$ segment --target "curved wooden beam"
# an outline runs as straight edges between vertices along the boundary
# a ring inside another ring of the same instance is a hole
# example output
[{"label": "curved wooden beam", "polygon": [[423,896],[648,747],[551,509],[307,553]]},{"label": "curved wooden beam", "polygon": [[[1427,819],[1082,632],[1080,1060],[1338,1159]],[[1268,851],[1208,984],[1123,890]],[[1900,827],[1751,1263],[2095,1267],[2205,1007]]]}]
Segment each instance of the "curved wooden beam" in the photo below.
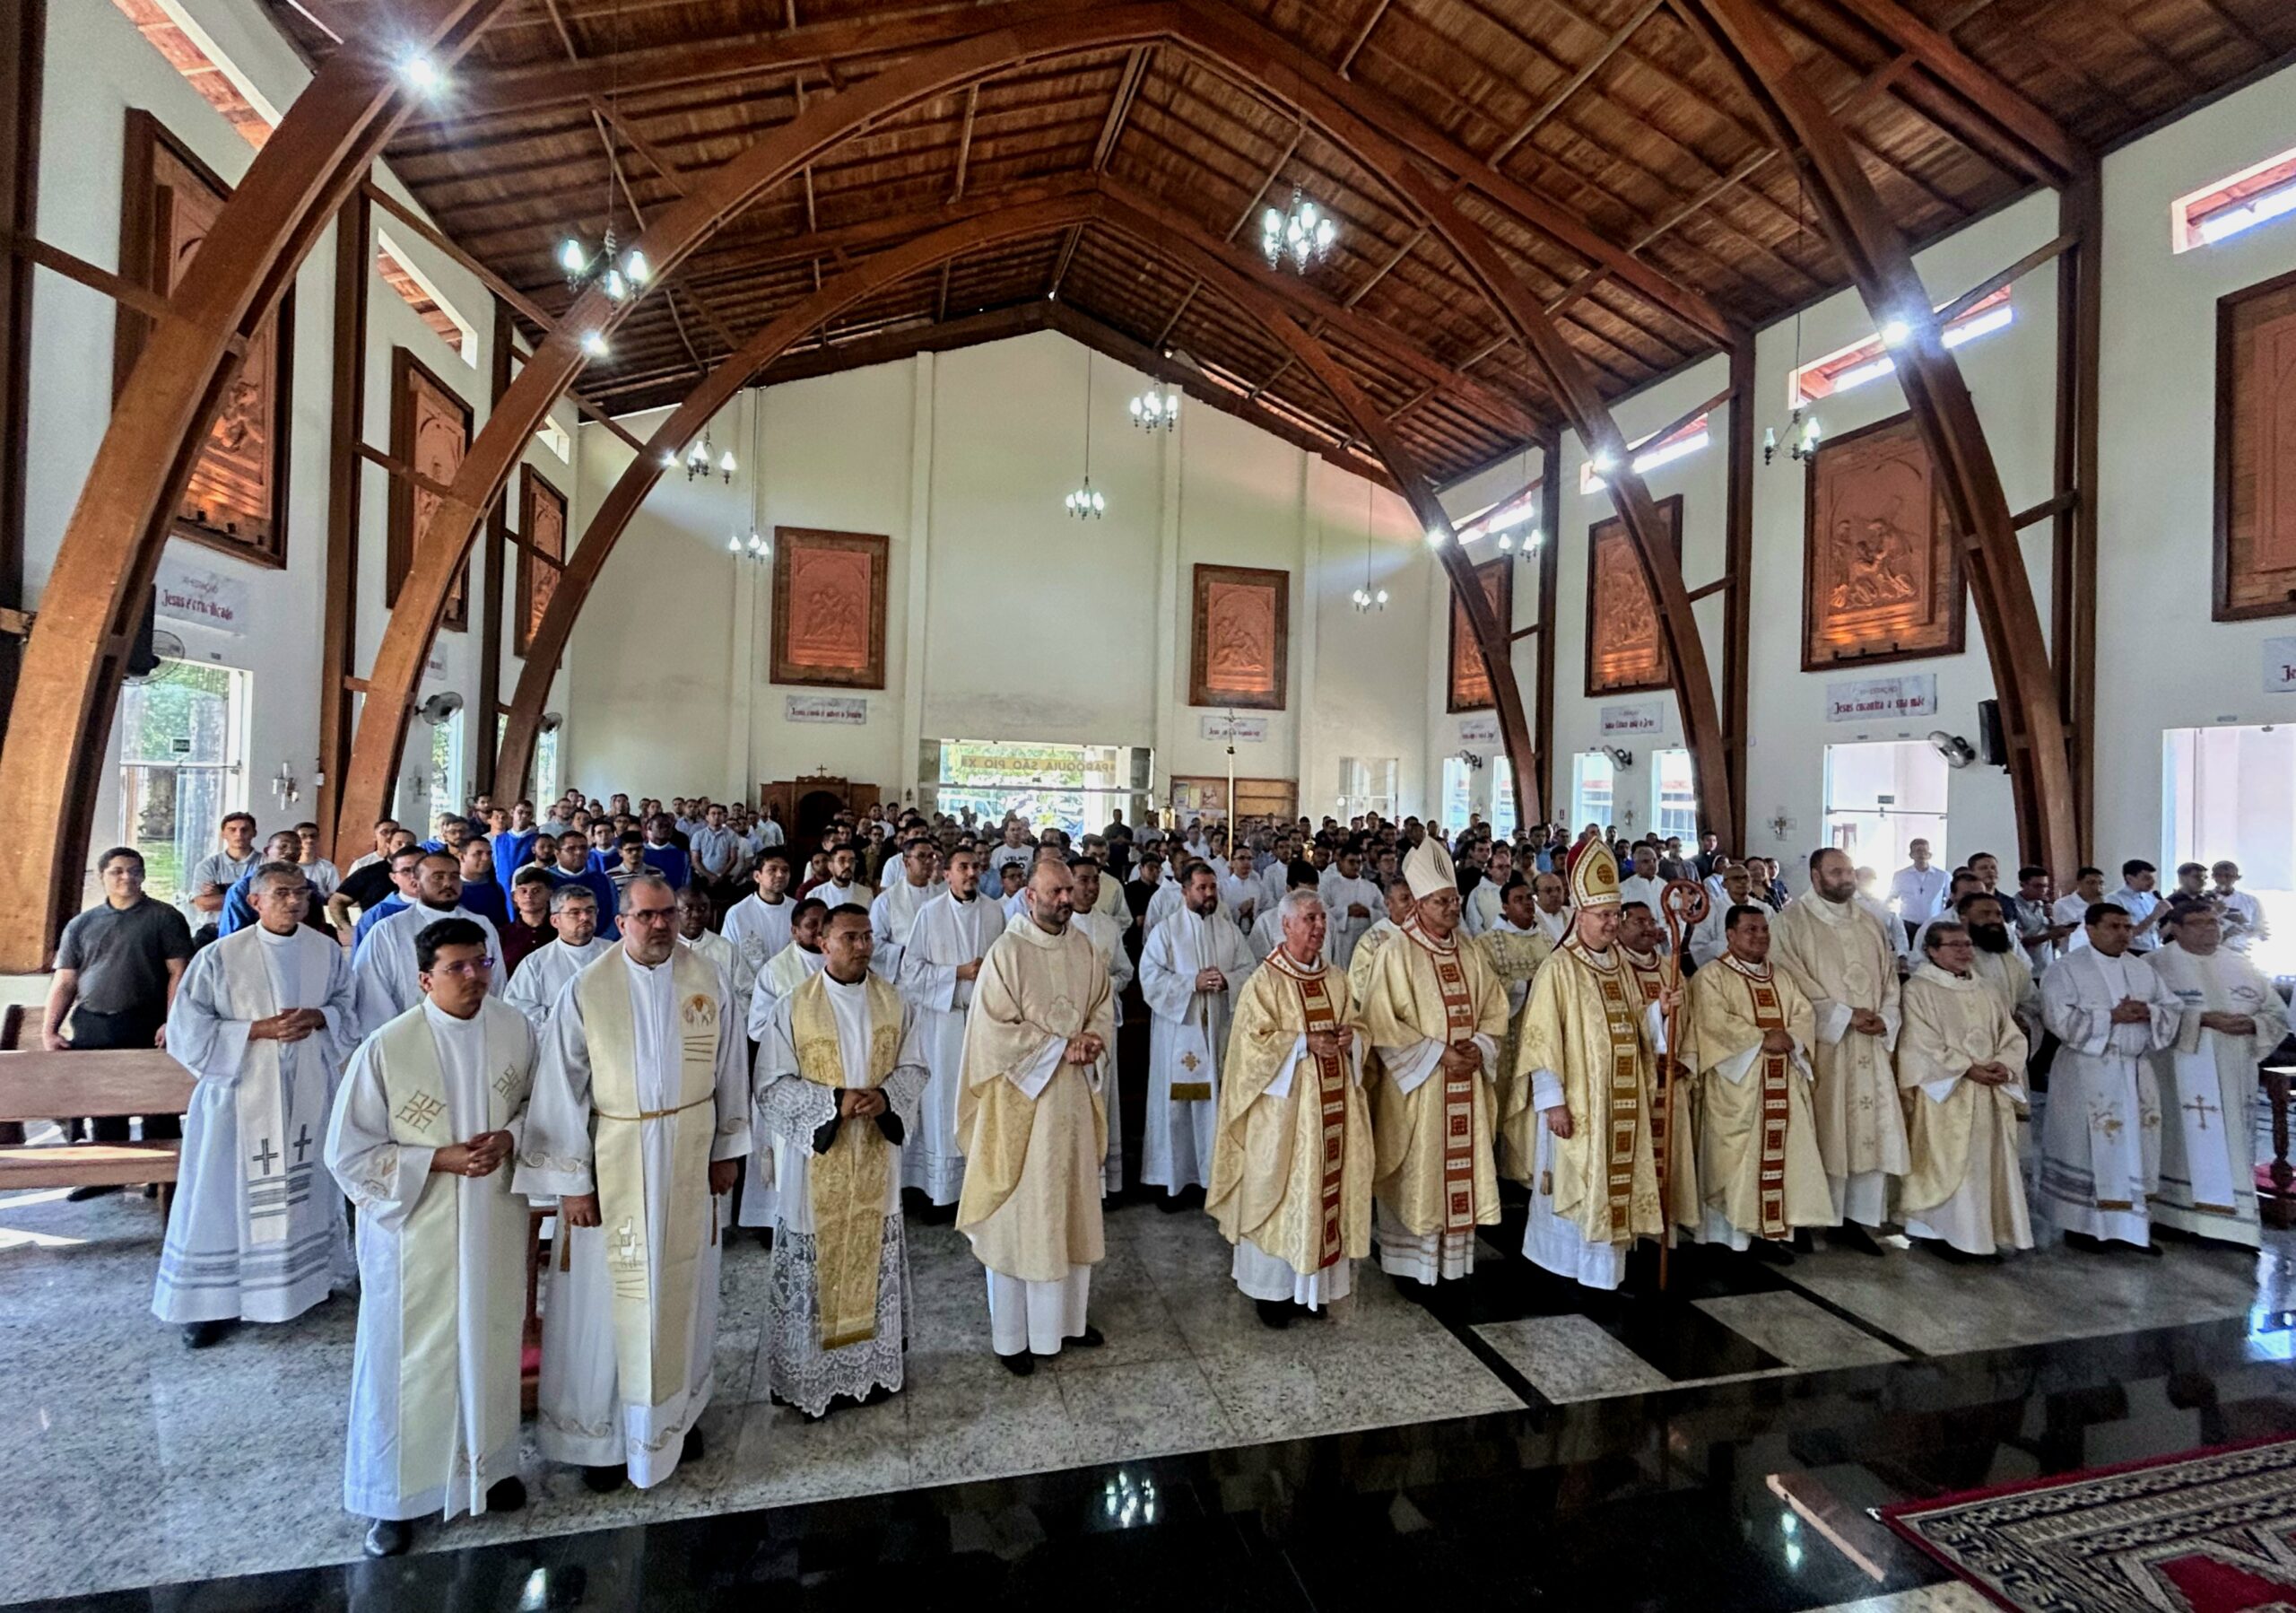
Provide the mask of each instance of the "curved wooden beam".
[{"label": "curved wooden beam", "polygon": [[444,66],[457,59],[507,0],[398,0],[387,31],[379,24],[333,53],[249,166],[147,340],[114,411],[63,536],[25,651],[10,728],[0,754],[0,904],[14,920],[0,936],[0,970],[30,972],[45,966],[51,939],[78,904],[89,823],[125,658],[177,507],[247,338],[270,314],[303,260],[404,113],[400,57],[419,48]]},{"label": "curved wooden beam", "polygon": [[[1259,24],[1191,0],[1156,0],[1100,8],[975,35],[906,62],[803,112],[695,182],[636,242],[664,276],[758,196],[875,122],[1014,65],[1122,45],[1169,43],[1194,53],[1258,94],[1283,93],[1302,107],[1336,142],[1395,182],[1463,256],[1487,266],[1483,277],[1506,287],[1493,299],[1515,325],[1544,332],[1532,347],[1551,371],[1570,377],[1574,422],[1587,435],[1587,399],[1607,430],[1588,439],[1624,452],[1581,362],[1483,235],[1382,128],[1399,126],[1441,161],[1465,157],[1394,107],[1376,103]],[[578,301],[526,367],[467,453],[452,494],[438,504],[378,652],[339,809],[338,834],[380,814],[389,798],[418,680],[452,579],[465,559],[481,514],[499,494],[534,427],[581,367],[584,334],[609,331],[623,314],[594,290]],[[1655,546],[1656,514],[1638,481],[1623,473],[1612,485],[1631,487],[1628,521],[1648,570],[1673,578],[1673,589],[1653,584],[1674,646],[1686,731],[1700,774],[1709,824],[1733,839],[1705,664],[1670,550]],[[1543,225],[1601,258],[1619,252],[1549,204]]]},{"label": "curved wooden beam", "polygon": [[1756,99],[1804,147],[1820,215],[1877,326],[1901,319],[1913,334],[1897,351],[1897,375],[1926,446],[1938,468],[1952,519],[1970,557],[1970,580],[2007,732],[2021,859],[2051,866],[2064,879],[2080,864],[2074,780],[2057,684],[2012,516],[1981,423],[1905,241],[1879,200],[1838,122],[1803,80],[1791,52],[1753,0],[1696,0],[1720,34],[1718,43]]},{"label": "curved wooden beam", "polygon": [[1110,194],[1086,193],[979,216],[918,239],[841,275],[774,321],[718,366],[662,424],[618,480],[587,527],[528,650],[526,665],[505,728],[495,776],[505,780],[526,779],[547,697],[572,627],[622,531],[664,470],[663,454],[675,452],[785,351],[836,312],[944,261],[996,241],[1096,221],[1109,224],[1193,271],[1260,323],[1319,379],[1398,483],[1424,529],[1448,535],[1438,556],[1465,607],[1495,693],[1502,736],[1527,812],[1540,809],[1537,768],[1511,663],[1511,624],[1496,621],[1474,582],[1474,566],[1448,537],[1450,525],[1417,466],[1343,370],[1291,317],[1280,301],[1211,248],[1171,235],[1161,218]]}]

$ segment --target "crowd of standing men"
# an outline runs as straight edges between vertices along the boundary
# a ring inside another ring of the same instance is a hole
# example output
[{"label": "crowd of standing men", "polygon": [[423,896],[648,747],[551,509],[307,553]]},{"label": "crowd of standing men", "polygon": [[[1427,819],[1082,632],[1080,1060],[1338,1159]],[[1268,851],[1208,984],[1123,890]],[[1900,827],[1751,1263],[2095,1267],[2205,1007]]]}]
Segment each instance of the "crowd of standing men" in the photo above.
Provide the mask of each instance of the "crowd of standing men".
[{"label": "crowd of standing men", "polygon": [[[1143,1077],[1140,1186],[1170,1209],[1205,1208],[1234,1248],[1232,1278],[1272,1329],[1329,1312],[1373,1247],[1387,1277],[1422,1298],[1473,1273],[1477,1228],[1500,1221],[1502,1177],[1527,1199],[1524,1258],[1564,1279],[1614,1289],[1640,1241],[1697,1241],[1786,1263],[1813,1231],[1879,1256],[1888,1225],[1947,1260],[1988,1259],[2034,1242],[2020,1155],[2037,1050],[2049,1064],[2038,1190],[2070,1243],[2151,1250],[2153,1226],[2254,1242],[2257,1218],[2245,1116],[2257,1062],[2287,1031],[2286,1009],[2242,951],[2263,920],[2229,881],[2136,910],[2093,893],[2079,912],[1998,892],[1987,859],[1934,882],[1923,844],[1883,902],[1839,850],[1814,853],[1798,899],[1762,860],[1531,825],[1510,838],[1373,817],[1165,832],[1115,819],[1098,835],[882,809],[791,848],[775,820],[707,801],[589,804],[571,794],[539,820],[529,803],[443,816],[427,842],[391,821],[341,874],[294,830],[256,853],[244,814],[190,878],[191,918],[143,896],[141,857],[119,847],[100,861],[107,898],[67,929],[44,1032],[57,1045],[164,1045],[197,1077],[153,1309],[204,1348],[238,1322],[290,1321],[352,1278],[344,1203],[355,1207],[361,1303],[344,1497],[378,1556],[405,1550],[413,1519],[523,1505],[517,1456],[528,1204],[557,1206],[539,1383],[539,1448],[597,1489],[659,1484],[701,1449],[724,1239],[739,1225],[770,1241],[769,1391],[810,1418],[900,1390],[909,1299],[904,1208],[954,1221],[983,1266],[994,1351],[1011,1372],[1102,1338],[1088,1316],[1104,1198],[1126,1187],[1120,1081]],[[1119,1070],[1120,998],[1135,981],[1150,1021],[1145,1069]]]}]

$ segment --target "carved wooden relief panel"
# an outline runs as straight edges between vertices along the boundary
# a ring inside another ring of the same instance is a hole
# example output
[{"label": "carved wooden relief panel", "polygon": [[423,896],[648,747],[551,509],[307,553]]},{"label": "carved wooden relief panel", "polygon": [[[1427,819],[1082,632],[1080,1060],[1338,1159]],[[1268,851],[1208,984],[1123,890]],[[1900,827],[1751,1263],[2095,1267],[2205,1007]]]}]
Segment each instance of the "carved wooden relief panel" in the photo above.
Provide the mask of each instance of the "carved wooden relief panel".
[{"label": "carved wooden relief panel", "polygon": [[[1486,709],[1495,702],[1489,675],[1464,603],[1455,597],[1451,599],[1447,711],[1453,712]],[[1502,633],[1512,632],[1512,557],[1485,562],[1474,569],[1474,577]]]},{"label": "carved wooden relief panel", "polygon": [[[473,410],[462,397],[404,347],[393,351],[391,456],[432,483],[451,486],[467,451],[473,432]],[[416,547],[439,501],[439,494],[395,475],[391,477],[385,599],[393,606],[412,568]],[[441,625],[457,632],[467,627],[469,566],[466,558],[452,582]]]},{"label": "carved wooden relief panel", "polygon": [[514,652],[525,656],[539,627],[561,577],[566,553],[567,499],[530,465],[522,466],[518,563],[517,589],[520,605],[515,621]]},{"label": "carved wooden relief panel", "polygon": [[1806,479],[1803,670],[1959,653],[1964,649],[1965,597],[1960,555],[1939,477],[1910,414],[1901,414],[1824,442]]},{"label": "carved wooden relief panel", "polygon": [[1192,705],[1281,711],[1285,708],[1288,671],[1288,603],[1291,575],[1285,571],[1199,564],[1195,566],[1188,702]]},{"label": "carved wooden relief panel", "polygon": [[[1670,661],[1660,630],[1655,603],[1622,521],[1613,516],[1590,527],[1587,620],[1586,694],[1589,696],[1671,688]],[[1662,527],[1678,560],[1681,549],[1682,496],[1677,493],[1657,503]]]},{"label": "carved wooden relief panel", "polygon": [[2296,614],[2296,273],[2231,294],[2218,304],[2214,618],[2223,620]]},{"label": "carved wooden relief panel", "polygon": [[772,612],[771,676],[776,683],[883,690],[886,678],[885,620],[889,561],[888,536],[782,527],[776,534]]},{"label": "carved wooden relief panel", "polygon": [[[285,422],[291,406],[292,292],[253,336],[225,387],[222,401],[177,509],[172,532],[257,562],[275,567],[285,564],[287,468]],[[120,261],[123,275],[164,295],[173,295],[231,191],[146,111],[128,112]],[[115,394],[124,390],[150,328],[150,319],[123,304],[118,312],[115,349]]]}]

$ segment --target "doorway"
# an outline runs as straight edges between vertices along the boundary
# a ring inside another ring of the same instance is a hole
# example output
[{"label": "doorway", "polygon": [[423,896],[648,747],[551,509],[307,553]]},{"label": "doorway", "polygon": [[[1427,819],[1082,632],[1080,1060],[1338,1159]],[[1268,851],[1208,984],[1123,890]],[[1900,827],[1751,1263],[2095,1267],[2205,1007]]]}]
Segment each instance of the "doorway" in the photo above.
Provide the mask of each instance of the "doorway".
[{"label": "doorway", "polygon": [[1871,867],[1884,879],[1905,860],[1907,844],[1917,838],[1928,841],[1934,861],[1949,868],[1952,866],[1947,841],[1947,762],[1926,741],[1830,744],[1825,752],[1825,843],[1848,852],[1853,863]]},{"label": "doorway", "polygon": [[2241,868],[2240,888],[2257,898],[2263,911],[2265,935],[2251,944],[2248,955],[2269,976],[2296,972],[2296,725],[2176,728],[2164,732],[2162,885],[2172,883],[2165,871],[2188,860],[2208,865],[2229,858]]},{"label": "doorway", "polygon": [[121,841],[135,848],[144,859],[147,893],[158,902],[174,902],[183,894],[183,879],[193,864],[217,847],[222,817],[247,806],[245,756],[250,675],[242,669],[166,658],[150,677],[125,684],[119,699]]}]

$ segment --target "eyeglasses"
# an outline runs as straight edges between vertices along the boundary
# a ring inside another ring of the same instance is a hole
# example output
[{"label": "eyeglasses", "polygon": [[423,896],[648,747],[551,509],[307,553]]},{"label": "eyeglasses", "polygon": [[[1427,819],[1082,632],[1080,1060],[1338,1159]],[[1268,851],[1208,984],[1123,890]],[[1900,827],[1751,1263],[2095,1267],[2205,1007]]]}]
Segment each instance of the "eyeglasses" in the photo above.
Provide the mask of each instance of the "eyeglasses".
[{"label": "eyeglasses", "polygon": [[483,955],[474,959],[462,960],[435,964],[431,972],[456,978],[473,978],[490,973],[497,960],[490,955]]},{"label": "eyeglasses", "polygon": [[665,909],[632,909],[623,915],[624,921],[629,923],[649,924],[667,924],[675,922],[678,911],[674,907]]}]

